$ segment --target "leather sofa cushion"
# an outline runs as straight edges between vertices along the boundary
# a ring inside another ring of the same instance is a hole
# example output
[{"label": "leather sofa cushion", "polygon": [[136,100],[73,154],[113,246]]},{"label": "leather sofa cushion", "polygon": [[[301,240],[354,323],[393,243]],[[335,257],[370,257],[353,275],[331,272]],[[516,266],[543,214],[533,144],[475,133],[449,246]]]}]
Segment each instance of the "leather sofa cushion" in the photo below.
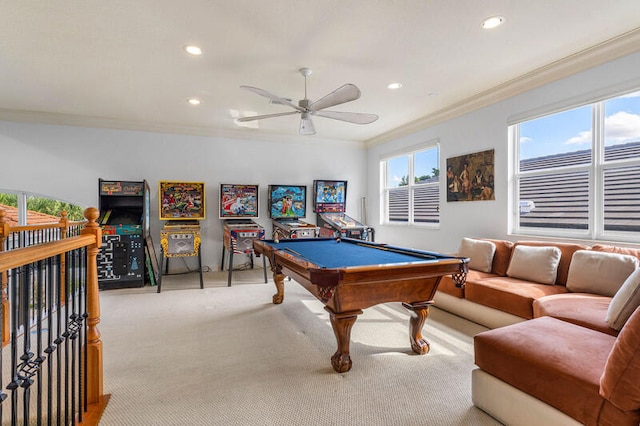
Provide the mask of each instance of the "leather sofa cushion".
[{"label": "leather sofa cushion", "polygon": [[620,332],[607,361],[600,383],[600,394],[609,400],[617,407],[623,410],[640,410],[640,308],[637,308]]},{"label": "leather sofa cushion", "polygon": [[607,245],[595,244],[597,245],[592,246],[591,250],[596,251],[614,253],[626,255],[631,255],[637,257],[640,261],[640,249],[638,249],[623,247]]},{"label": "leather sofa cushion", "polygon": [[[460,298],[464,298],[464,289],[460,287],[457,287],[450,274],[442,277],[438,287],[438,291]],[[467,282],[485,278],[493,277],[495,275],[487,273],[469,269],[467,276]]]},{"label": "leather sofa cushion", "polygon": [[[626,411],[615,406],[600,395],[600,378],[604,370],[608,355],[617,339],[613,336],[549,317],[542,317],[528,321],[480,333],[474,337],[475,363],[483,370],[510,385],[556,408],[585,425],[637,425],[640,420],[640,411]],[[637,374],[631,377],[637,379]]]},{"label": "leather sofa cushion", "polygon": [[557,276],[555,284],[566,286],[569,268],[573,254],[576,250],[584,250],[589,249],[589,246],[571,243],[565,243],[542,241],[518,241],[515,245],[542,246],[551,246],[559,248],[561,251],[561,258],[558,265]]},{"label": "leather sofa cushion", "polygon": [[549,316],[598,331],[614,336],[618,336],[618,330],[611,328],[606,321],[607,314],[611,300],[611,297],[597,295],[585,293],[566,293],[561,294],[545,296],[535,300],[533,303],[533,314],[534,318],[545,316]]},{"label": "leather sofa cushion", "polygon": [[494,277],[475,280],[468,279],[465,288],[465,298],[470,301],[477,303],[496,309],[527,319],[533,318],[533,300],[551,294],[559,294],[569,292],[564,286],[556,286],[534,283],[515,278],[495,276]]},{"label": "leather sofa cushion", "polygon": [[495,244],[495,251],[492,266],[492,273],[498,275],[502,276],[506,276],[506,272],[509,265],[510,260],[514,244],[513,242],[505,240],[487,239],[482,239],[485,241],[489,241]]}]

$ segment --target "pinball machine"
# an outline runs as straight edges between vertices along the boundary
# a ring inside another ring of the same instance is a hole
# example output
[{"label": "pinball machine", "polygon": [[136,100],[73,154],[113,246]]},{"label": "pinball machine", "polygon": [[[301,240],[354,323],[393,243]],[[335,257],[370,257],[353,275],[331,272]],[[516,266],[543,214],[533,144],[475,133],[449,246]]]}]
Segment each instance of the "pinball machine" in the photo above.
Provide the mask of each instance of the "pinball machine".
[{"label": "pinball machine", "polygon": [[306,216],[307,190],[306,186],[298,185],[269,185],[268,191],[269,197],[269,212],[273,227],[272,234],[274,240],[286,239],[309,238],[318,238],[320,230],[319,227],[302,220]]},{"label": "pinball machine", "polygon": [[[228,272],[228,286],[231,286],[234,267],[234,255],[245,255],[249,257],[251,268],[254,268],[254,259],[253,240],[265,240],[265,229],[253,220],[259,217],[259,185],[231,184],[220,184],[219,218],[223,221],[223,241],[221,265],[221,270],[224,271],[225,261],[225,254],[229,253]],[[267,283],[267,275],[266,262],[263,256],[264,280]]]},{"label": "pinball machine", "polygon": [[314,180],[314,212],[317,213],[317,223],[320,228],[320,237],[349,238],[374,241],[374,229],[358,221],[345,213],[346,209],[347,181],[343,180]]}]

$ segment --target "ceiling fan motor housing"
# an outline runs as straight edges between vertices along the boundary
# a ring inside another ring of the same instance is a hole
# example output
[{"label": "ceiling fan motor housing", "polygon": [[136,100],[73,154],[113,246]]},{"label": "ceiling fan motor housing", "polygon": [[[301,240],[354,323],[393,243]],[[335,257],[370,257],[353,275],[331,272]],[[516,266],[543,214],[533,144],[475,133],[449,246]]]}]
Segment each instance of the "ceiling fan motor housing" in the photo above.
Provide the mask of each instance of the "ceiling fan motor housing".
[{"label": "ceiling fan motor housing", "polygon": [[306,110],[307,110],[310,103],[309,99],[301,99],[300,101],[299,99],[298,105]]}]

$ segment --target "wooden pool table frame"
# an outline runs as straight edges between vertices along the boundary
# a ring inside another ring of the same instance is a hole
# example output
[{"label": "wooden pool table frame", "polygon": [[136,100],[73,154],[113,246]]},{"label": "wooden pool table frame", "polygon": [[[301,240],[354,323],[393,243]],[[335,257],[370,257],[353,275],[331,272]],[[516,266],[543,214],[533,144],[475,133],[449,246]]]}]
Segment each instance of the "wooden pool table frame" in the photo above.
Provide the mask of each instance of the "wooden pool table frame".
[{"label": "wooden pool table frame", "polygon": [[[464,283],[468,269],[468,259],[443,255],[439,260],[409,262],[391,264],[330,268],[323,268],[304,258],[288,251],[282,250],[270,245],[271,241],[253,240],[254,250],[269,259],[277,292],[273,297],[273,304],[281,304],[284,299],[284,280],[287,275],[299,283],[323,303],[330,316],[330,320],[337,342],[337,350],[330,360],[335,372],[346,372],[351,369],[350,344],[351,329],[357,318],[367,308],[381,303],[392,302],[399,302],[412,313],[409,326],[411,349],[418,354],[426,354],[430,348],[428,341],[422,336],[422,330],[428,315],[430,306],[442,276],[452,274],[457,282]],[[355,244],[365,244],[374,249],[385,249],[386,245],[359,241]],[[421,252],[408,250],[404,253],[414,253],[419,257]]]}]

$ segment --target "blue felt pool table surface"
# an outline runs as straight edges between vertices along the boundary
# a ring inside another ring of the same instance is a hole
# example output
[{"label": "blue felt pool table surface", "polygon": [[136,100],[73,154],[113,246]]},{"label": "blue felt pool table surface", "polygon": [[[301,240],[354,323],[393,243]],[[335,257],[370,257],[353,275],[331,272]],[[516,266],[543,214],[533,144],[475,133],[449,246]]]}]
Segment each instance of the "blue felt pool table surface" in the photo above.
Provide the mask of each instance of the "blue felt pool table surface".
[{"label": "blue felt pool table surface", "polygon": [[434,253],[372,243],[351,239],[336,240],[331,238],[316,238],[314,239],[286,240],[277,242],[271,241],[264,241],[274,248],[297,256],[322,268],[339,268],[375,265],[434,262],[448,257]]}]

